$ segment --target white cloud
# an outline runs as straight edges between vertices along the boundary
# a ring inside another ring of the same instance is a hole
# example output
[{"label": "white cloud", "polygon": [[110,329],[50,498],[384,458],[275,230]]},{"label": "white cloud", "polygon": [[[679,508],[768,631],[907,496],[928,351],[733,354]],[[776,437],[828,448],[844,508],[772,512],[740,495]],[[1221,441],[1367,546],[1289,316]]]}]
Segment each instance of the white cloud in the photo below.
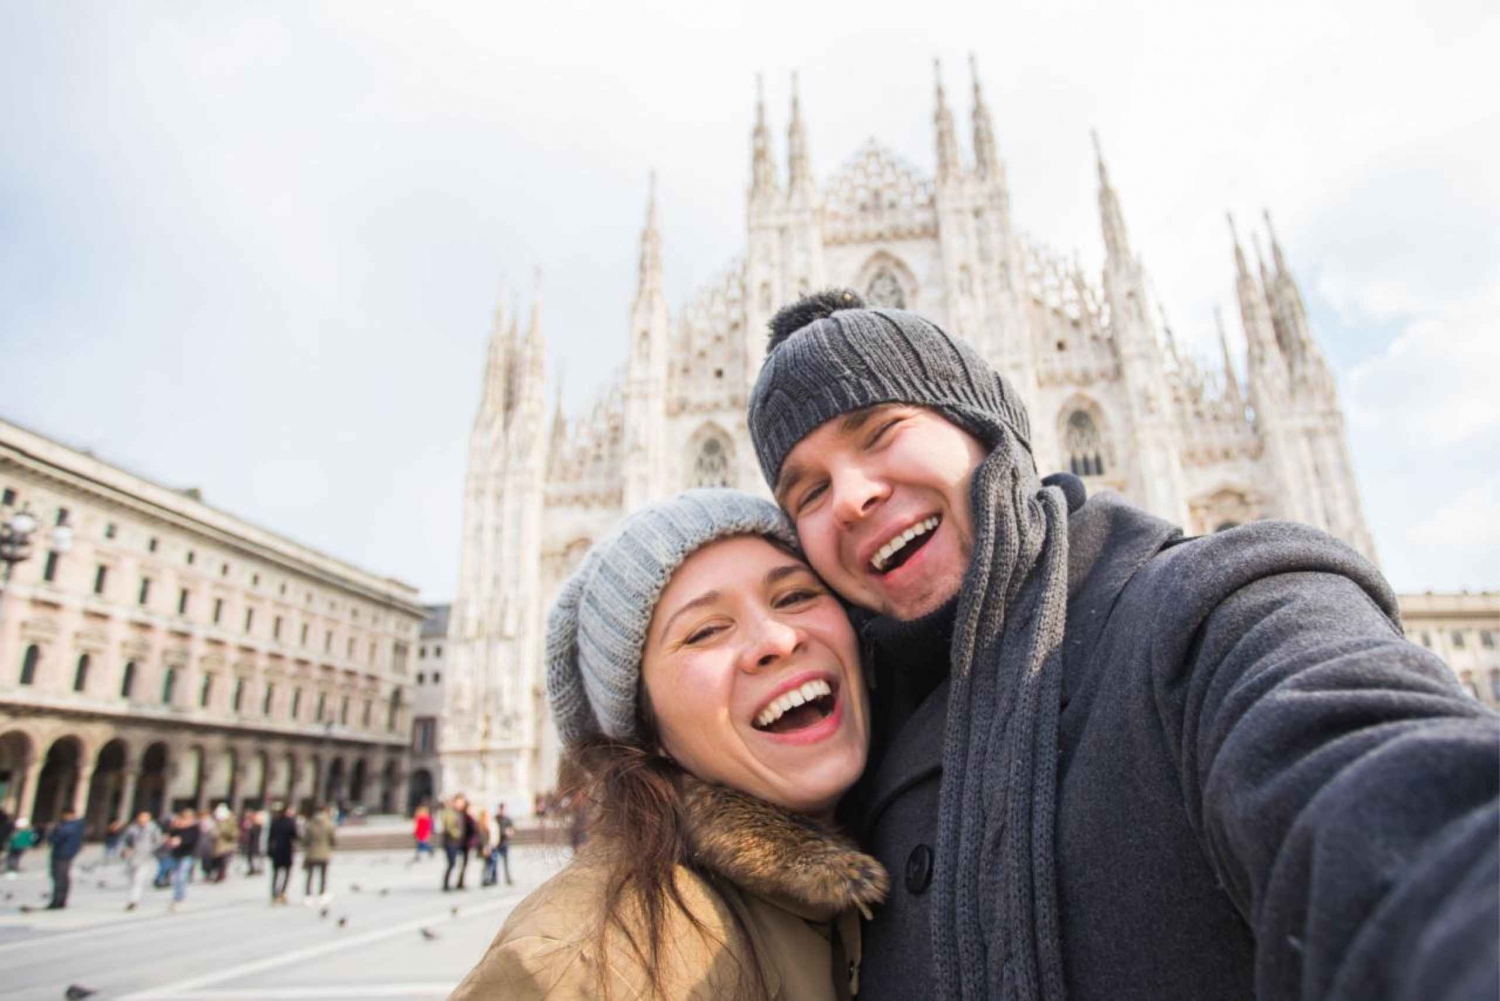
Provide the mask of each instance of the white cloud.
[{"label": "white cloud", "polygon": [[1494,550],[1500,550],[1500,477],[1493,477],[1481,484],[1460,490],[1446,503],[1434,510],[1428,518],[1413,525],[1407,534],[1407,540],[1415,545],[1448,547],[1452,546]]}]

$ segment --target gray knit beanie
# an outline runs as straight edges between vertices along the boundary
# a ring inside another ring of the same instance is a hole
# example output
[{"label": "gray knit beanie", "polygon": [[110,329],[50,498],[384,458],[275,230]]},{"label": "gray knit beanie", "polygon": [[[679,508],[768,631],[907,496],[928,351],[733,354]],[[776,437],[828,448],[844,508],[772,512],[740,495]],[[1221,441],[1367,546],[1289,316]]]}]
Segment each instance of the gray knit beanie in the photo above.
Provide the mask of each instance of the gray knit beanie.
[{"label": "gray knit beanie", "polygon": [[809,296],[781,310],[771,321],[772,335],[766,358],[750,397],[748,426],[765,480],[774,488],[787,454],[808,434],[833,417],[882,403],[902,403],[932,407],[992,447],[996,422],[1009,428],[1030,452],[1030,430],[1025,408],[1016,390],[974,350],[917,314],[900,309],[868,309],[855,291],[832,288]]},{"label": "gray knit beanie", "polygon": [[795,548],[795,536],[779,509],[773,503],[735,490],[696,489],[634,512],[594,546],[562,588],[550,611],[546,642],[548,698],[556,727],[565,747],[598,735],[625,741],[638,741],[637,706],[642,657],[647,631],[657,601],[675,570],[697,550],[716,540],[739,535],[761,535]]}]

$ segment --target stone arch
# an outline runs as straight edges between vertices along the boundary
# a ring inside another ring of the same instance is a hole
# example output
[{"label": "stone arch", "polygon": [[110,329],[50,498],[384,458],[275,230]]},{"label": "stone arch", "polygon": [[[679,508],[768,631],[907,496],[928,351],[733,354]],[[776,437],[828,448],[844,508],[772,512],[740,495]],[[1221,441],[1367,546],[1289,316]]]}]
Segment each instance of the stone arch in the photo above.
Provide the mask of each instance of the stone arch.
[{"label": "stone arch", "polygon": [[343,797],[345,789],[345,764],[342,757],[335,757],[329,764],[321,798],[325,803],[332,804],[336,803]]},{"label": "stone arch", "polygon": [[126,790],[126,778],[129,765],[129,752],[127,744],[122,738],[116,737],[102,746],[96,757],[84,811],[85,829],[92,835],[102,835],[109,822],[121,815],[122,807],[129,807],[122,800]]},{"label": "stone arch", "polygon": [[735,487],[738,481],[736,452],[732,436],[715,422],[707,422],[695,431],[689,440],[687,458],[688,464],[687,487]]},{"label": "stone arch", "polygon": [[132,814],[141,810],[149,811],[153,817],[161,817],[168,805],[167,797],[168,779],[171,761],[167,742],[158,740],[149,745],[141,756],[139,776],[131,810]]},{"label": "stone arch", "polygon": [[367,786],[368,770],[366,760],[361,757],[356,759],[351,770],[347,800],[352,805],[363,805]]},{"label": "stone arch", "polygon": [[857,273],[853,286],[872,307],[895,308],[913,310],[917,308],[920,287],[915,274],[903,260],[887,251],[881,249],[868,257]]},{"label": "stone arch", "polygon": [[407,810],[408,815],[414,814],[417,807],[432,801],[434,793],[434,783],[431,771],[425,768],[415,769],[411,774],[408,785]]},{"label": "stone arch", "polygon": [[174,813],[185,807],[201,809],[204,787],[205,753],[201,745],[194,744],[173,755],[174,766],[171,770],[167,793],[169,808]]},{"label": "stone arch", "polygon": [[389,814],[394,810],[397,779],[397,761],[388,759],[381,771],[379,809],[382,814]]},{"label": "stone arch", "polygon": [[30,731],[18,727],[0,733],[0,805],[14,817],[27,816],[24,807],[26,795],[33,791],[27,788],[29,770],[36,763],[40,745],[39,739]]},{"label": "stone arch", "polygon": [[88,758],[83,742],[79,737],[70,734],[56,738],[48,749],[38,779],[32,805],[31,816],[34,825],[49,824],[57,820],[64,808],[74,806],[78,795],[83,765]]},{"label": "stone arch", "polygon": [[270,767],[269,755],[263,749],[249,755],[241,799],[241,808],[260,809],[265,807],[269,789]]},{"label": "stone arch", "polygon": [[1265,516],[1265,498],[1260,492],[1244,483],[1226,481],[1188,501],[1190,528],[1194,534],[1210,534],[1261,519]]},{"label": "stone arch", "polygon": [[1063,404],[1057,415],[1056,430],[1059,447],[1060,466],[1081,477],[1094,477],[1118,474],[1118,463],[1109,424],[1101,407],[1092,397],[1076,393]]}]

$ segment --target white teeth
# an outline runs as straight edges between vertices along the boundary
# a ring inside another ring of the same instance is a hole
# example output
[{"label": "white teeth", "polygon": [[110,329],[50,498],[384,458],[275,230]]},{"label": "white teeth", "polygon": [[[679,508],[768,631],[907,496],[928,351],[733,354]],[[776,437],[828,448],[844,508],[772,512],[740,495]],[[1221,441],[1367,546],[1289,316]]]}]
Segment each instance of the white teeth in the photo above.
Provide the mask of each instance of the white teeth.
[{"label": "white teeth", "polygon": [[796,689],[782,694],[765,707],[754,720],[754,725],[760,728],[765,728],[781,718],[786,712],[795,707],[825,696],[832,695],[832,687],[827,681],[819,679],[807,682]]},{"label": "white teeth", "polygon": [[935,516],[931,516],[894,537],[879,549],[871,559],[871,566],[878,572],[884,572],[887,560],[913,538],[935,529],[939,523],[939,519]]}]

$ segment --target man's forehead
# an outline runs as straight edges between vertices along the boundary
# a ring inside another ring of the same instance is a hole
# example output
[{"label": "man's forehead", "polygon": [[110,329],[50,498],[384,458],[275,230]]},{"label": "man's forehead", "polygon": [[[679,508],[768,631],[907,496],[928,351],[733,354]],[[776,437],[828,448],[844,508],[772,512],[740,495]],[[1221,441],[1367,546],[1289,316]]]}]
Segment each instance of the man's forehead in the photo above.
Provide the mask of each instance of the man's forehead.
[{"label": "man's forehead", "polygon": [[[863,426],[880,413],[907,405],[895,402],[885,402],[850,411],[826,421],[810,432],[792,449],[783,465],[774,492],[778,499],[787,492],[815,466],[818,456],[817,445],[831,445],[858,432]],[[825,440],[807,447],[812,439],[819,435],[825,435]],[[826,440],[828,433],[833,441]]]}]

